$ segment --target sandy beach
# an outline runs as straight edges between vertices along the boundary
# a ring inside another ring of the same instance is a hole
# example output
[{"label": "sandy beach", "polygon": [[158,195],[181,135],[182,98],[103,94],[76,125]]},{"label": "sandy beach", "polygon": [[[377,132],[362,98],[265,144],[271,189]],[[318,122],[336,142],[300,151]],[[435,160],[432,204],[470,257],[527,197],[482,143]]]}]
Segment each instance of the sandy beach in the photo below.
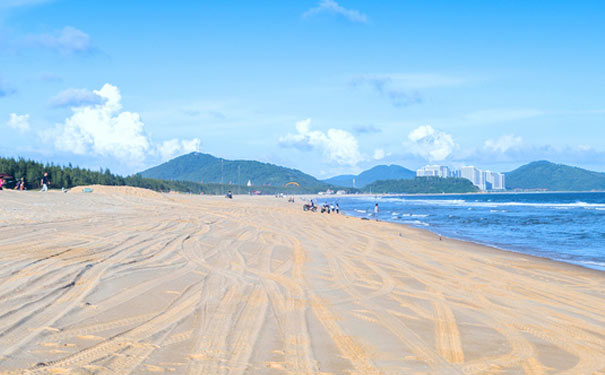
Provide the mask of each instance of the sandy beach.
[{"label": "sandy beach", "polygon": [[299,198],[295,204],[272,197],[236,196],[233,200],[217,197],[157,193],[133,188],[94,187],[94,193],[71,190],[69,194],[0,191],[0,374],[468,374],[605,374],[605,273],[439,237],[429,232],[394,224],[362,220],[346,216],[303,212]]}]

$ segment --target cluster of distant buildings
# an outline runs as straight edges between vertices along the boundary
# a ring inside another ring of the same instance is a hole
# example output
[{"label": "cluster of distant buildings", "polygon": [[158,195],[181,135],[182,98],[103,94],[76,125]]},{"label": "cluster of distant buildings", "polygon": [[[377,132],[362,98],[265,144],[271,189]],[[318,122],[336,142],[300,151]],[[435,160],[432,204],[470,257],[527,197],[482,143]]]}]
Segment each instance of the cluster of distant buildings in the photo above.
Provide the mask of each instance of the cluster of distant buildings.
[{"label": "cluster of distant buildings", "polygon": [[346,191],[344,190],[340,190],[336,191],[329,189],[328,189],[324,192],[318,192],[318,195],[332,195],[336,194],[337,195],[342,195],[346,194]]},{"label": "cluster of distant buildings", "polygon": [[505,190],[505,176],[504,174],[487,170],[481,170],[473,166],[464,166],[459,169],[453,170],[446,166],[436,165],[428,165],[416,171],[416,175],[419,177],[433,176],[446,178],[447,177],[457,177],[464,178],[470,181],[481,190]]}]

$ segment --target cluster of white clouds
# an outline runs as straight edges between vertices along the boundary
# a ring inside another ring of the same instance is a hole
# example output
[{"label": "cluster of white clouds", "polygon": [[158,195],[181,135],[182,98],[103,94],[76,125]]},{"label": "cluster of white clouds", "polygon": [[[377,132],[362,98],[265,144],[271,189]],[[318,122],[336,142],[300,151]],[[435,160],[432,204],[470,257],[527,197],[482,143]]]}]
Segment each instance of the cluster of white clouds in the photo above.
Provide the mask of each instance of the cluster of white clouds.
[{"label": "cluster of white clouds", "polygon": [[139,114],[134,112],[122,111],[121,96],[119,89],[111,84],[105,84],[100,90],[96,90],[92,93],[102,99],[96,104],[84,104],[71,107],[73,114],[62,124],[58,124],[55,130],[51,134],[56,149],[81,155],[88,154],[113,157],[132,165],[142,165],[147,157],[159,156],[163,160],[179,154],[199,150],[200,140],[196,138],[188,141],[174,139],[155,146],[144,129],[144,125]]},{"label": "cluster of white clouds", "polygon": [[25,132],[29,131],[30,127],[29,118],[30,118],[29,114],[19,115],[15,113],[11,113],[8,121],[7,126],[21,133],[25,133]]},{"label": "cluster of white clouds", "polygon": [[374,150],[373,159],[378,161],[383,159],[386,157],[390,156],[392,154],[389,152],[385,152],[384,149],[379,148]]},{"label": "cluster of white clouds", "polygon": [[122,111],[121,96],[118,88],[106,83],[100,90],[95,90],[94,93],[106,101],[102,104],[78,106],[72,108],[73,114],[58,128],[59,132],[55,136],[55,147],[60,150],[69,151],[78,154],[84,154],[91,153],[104,156],[113,156],[126,160],[143,160],[151,147],[151,142],[143,130],[144,125],[137,113]]},{"label": "cluster of white clouds", "polygon": [[409,142],[404,143],[404,147],[407,146],[410,152],[430,161],[441,161],[447,159],[458,147],[451,135],[442,131],[434,129],[431,125],[423,125],[411,131],[408,135]]},{"label": "cluster of white clouds", "polygon": [[[485,140],[482,146],[475,148],[470,147],[461,152],[461,148],[452,135],[444,131],[434,128],[430,125],[422,125],[411,130],[402,144],[402,150],[396,154],[397,158],[405,158],[412,156],[430,162],[442,162],[447,160],[457,162],[498,161],[508,161],[515,160],[527,153],[534,154],[547,151],[548,147],[526,146],[523,141],[522,137],[512,134],[506,134],[499,137]],[[292,147],[304,151],[317,151],[321,153],[325,161],[342,166],[355,167],[362,162],[379,161],[393,156],[392,152],[387,151],[383,148],[377,148],[365,158],[360,151],[358,140],[350,133],[341,129],[331,129],[324,131],[311,129],[311,118],[296,123],[296,133],[290,133],[279,138],[279,144],[283,147]],[[579,152],[579,148],[573,152]]]},{"label": "cluster of white clouds", "polygon": [[[122,98],[118,87],[106,83],[100,90],[72,89],[65,90],[51,99],[51,105],[56,106],[70,106],[72,113],[63,123],[56,125],[54,129],[45,129],[40,132],[42,139],[52,143],[57,151],[70,152],[79,155],[93,155],[114,158],[127,165],[134,166],[141,166],[150,159],[165,161],[182,154],[199,151],[201,144],[200,138],[184,139],[170,139],[158,144],[154,143],[144,129],[144,124],[139,114],[135,112],[123,111],[121,102]],[[30,131],[30,115],[11,113],[7,122],[6,126],[22,134]]]},{"label": "cluster of white clouds", "polygon": [[330,129],[326,132],[310,129],[311,119],[307,119],[296,123],[297,134],[289,134],[279,138],[279,144],[285,147],[294,147],[303,150],[317,149],[321,151],[325,159],[329,162],[333,162],[342,165],[354,166],[363,160],[359,147],[357,139],[350,133],[341,129]]},{"label": "cluster of white clouds", "polygon": [[[438,162],[447,161],[457,163],[525,163],[531,160],[547,159],[562,162],[582,162],[588,164],[598,164],[597,160],[604,160],[605,153],[587,145],[568,146],[560,146],[532,144],[527,144],[521,136],[513,134],[505,134],[498,137],[486,139],[480,147],[468,147],[463,150],[455,141],[452,135],[425,124],[412,130],[408,135],[408,141],[404,142],[404,150],[403,157],[408,153],[430,162]],[[376,156],[382,156],[379,151]]]},{"label": "cluster of white clouds", "polygon": [[510,150],[517,149],[524,143],[522,137],[511,134],[501,136],[496,139],[489,139],[484,142],[484,149],[496,152],[505,153]]},{"label": "cluster of white clouds", "polygon": [[90,51],[92,48],[90,35],[72,26],[67,26],[62,29],[54,32],[34,35],[30,35],[26,40],[31,44],[50,49],[59,51],[66,54],[75,53],[81,53]]},{"label": "cluster of white clouds", "polygon": [[197,138],[189,140],[180,140],[176,138],[169,140],[165,141],[156,147],[158,151],[161,161],[169,160],[178,155],[193,152],[199,152],[201,141]]},{"label": "cluster of white clouds", "polygon": [[325,13],[326,14],[333,14],[341,16],[352,22],[361,23],[367,23],[367,16],[357,10],[348,9],[340,5],[334,0],[320,0],[318,6],[310,9],[303,14],[304,19],[305,18],[319,14]]}]

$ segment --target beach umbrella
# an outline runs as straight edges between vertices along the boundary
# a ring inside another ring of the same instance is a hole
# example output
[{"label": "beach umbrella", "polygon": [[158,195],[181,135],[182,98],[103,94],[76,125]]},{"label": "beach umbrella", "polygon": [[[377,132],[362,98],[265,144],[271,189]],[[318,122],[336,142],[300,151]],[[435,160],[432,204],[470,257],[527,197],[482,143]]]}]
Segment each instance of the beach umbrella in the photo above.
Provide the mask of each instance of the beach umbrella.
[{"label": "beach umbrella", "polygon": [[0,178],[5,179],[13,179],[13,177],[7,174],[1,173],[0,174]]}]

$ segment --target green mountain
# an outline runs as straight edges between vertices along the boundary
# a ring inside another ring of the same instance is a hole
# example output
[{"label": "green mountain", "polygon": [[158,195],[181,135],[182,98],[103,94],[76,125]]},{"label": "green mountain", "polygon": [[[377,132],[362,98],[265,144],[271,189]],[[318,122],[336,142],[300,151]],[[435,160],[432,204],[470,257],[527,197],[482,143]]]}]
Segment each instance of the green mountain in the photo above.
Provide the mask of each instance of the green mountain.
[{"label": "green mountain", "polygon": [[547,161],[537,161],[522,166],[511,172],[505,173],[507,189],[544,189],[554,191],[578,191],[605,190],[605,174],[565,165],[561,164],[557,164]]},{"label": "green mountain", "polygon": [[340,175],[322,181],[338,186],[353,188],[353,179],[355,179],[355,187],[360,188],[379,180],[387,180],[412,179],[416,176],[415,172],[398,165],[378,165],[357,175]]},{"label": "green mountain", "polygon": [[141,177],[168,180],[174,180],[210,183],[221,183],[239,185],[246,185],[249,180],[255,186],[269,185],[274,186],[283,186],[290,182],[296,182],[302,187],[308,187],[327,188],[329,185],[313,177],[298,170],[256,161],[240,160],[229,160],[218,158],[208,154],[194,152],[176,158],[155,167],[146,170],[140,173]]},{"label": "green mountain", "polygon": [[479,189],[468,180],[463,178],[420,177],[416,177],[412,179],[388,180],[382,180],[374,182],[366,186],[362,191],[372,193],[407,193],[411,194],[456,193],[466,193],[479,191]]}]

